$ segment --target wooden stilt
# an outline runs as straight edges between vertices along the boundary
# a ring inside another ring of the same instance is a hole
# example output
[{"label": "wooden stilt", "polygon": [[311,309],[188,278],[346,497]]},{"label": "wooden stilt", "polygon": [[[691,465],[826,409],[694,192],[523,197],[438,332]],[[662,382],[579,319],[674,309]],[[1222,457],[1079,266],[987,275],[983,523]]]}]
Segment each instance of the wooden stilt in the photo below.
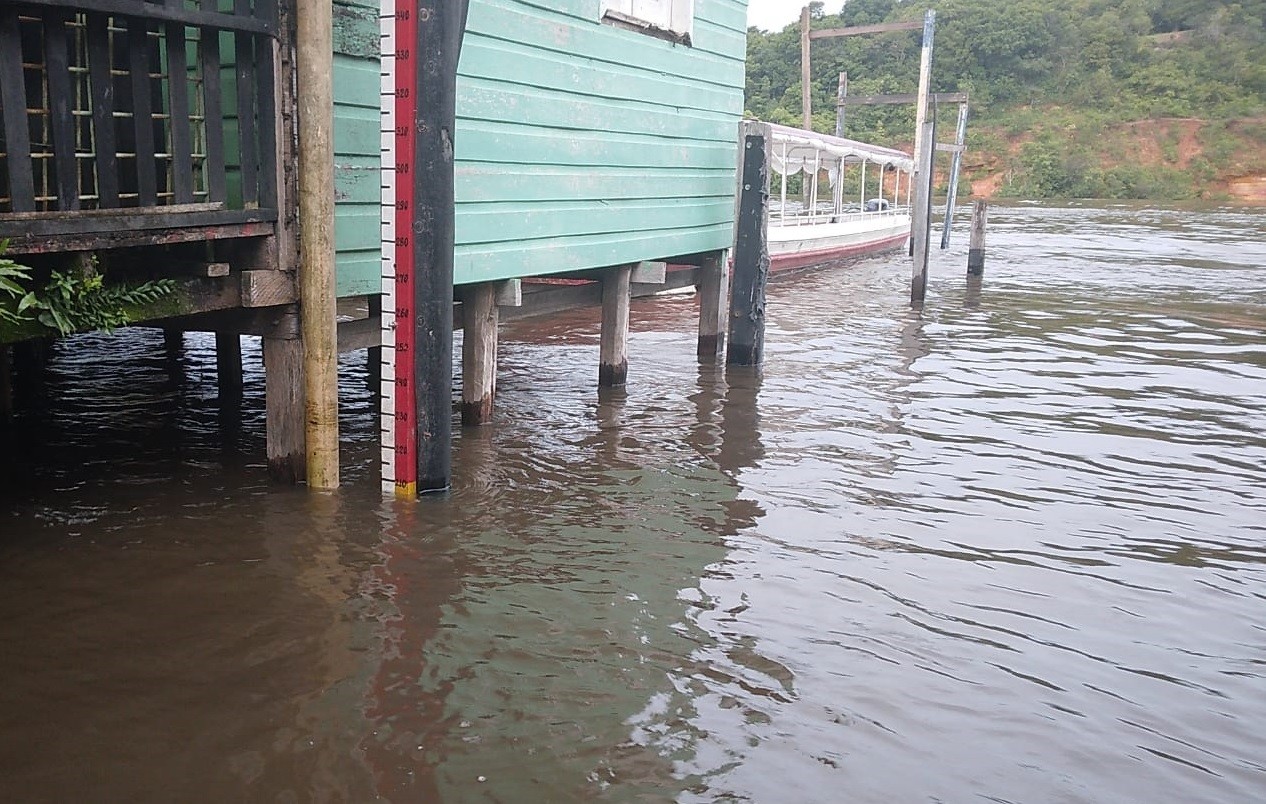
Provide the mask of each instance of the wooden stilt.
[{"label": "wooden stilt", "polygon": [[968,276],[983,276],[985,257],[985,247],[987,212],[987,201],[979,199],[974,202],[967,267]]},{"label": "wooden stilt", "polygon": [[339,487],[336,295],[335,291],[332,19],[328,0],[296,0],[296,68],[299,110],[298,199],[301,261],[299,275],[303,377],[306,412],[301,422],[305,427],[307,479],[311,488],[326,490]]},{"label": "wooden stilt", "polygon": [[756,121],[745,121],[741,124],[739,179],[739,195],[733,254],[733,269],[726,351],[728,365],[759,365],[763,355],[765,326],[765,293],[769,264],[766,222],[769,198],[769,172],[771,140],[766,125]]},{"label": "wooden stilt", "polygon": [[701,362],[715,362],[722,346],[725,323],[725,304],[727,300],[727,252],[719,251],[707,255],[698,269],[699,318],[697,356]]},{"label": "wooden stilt", "polygon": [[243,380],[242,371],[240,336],[235,332],[216,332],[217,383],[220,399],[224,401],[237,400],[241,398]]},{"label": "wooden stilt", "polygon": [[[380,345],[367,347],[367,386],[376,401],[380,401],[383,350]],[[380,319],[382,314],[382,295],[370,295],[368,299],[368,313],[371,320]],[[381,343],[381,335],[377,340]]]},{"label": "wooden stilt", "polygon": [[170,358],[178,358],[181,354],[183,350],[183,332],[179,330],[165,329],[163,332],[165,354]]},{"label": "wooden stilt", "polygon": [[291,483],[304,479],[308,465],[305,456],[305,422],[303,341],[297,338],[283,339],[265,337],[263,341],[263,354],[265,370],[266,444],[268,470],[271,477],[280,482]]},{"label": "wooden stilt", "polygon": [[627,383],[627,350],[632,266],[619,266],[608,270],[602,282],[602,318],[600,340],[599,386],[607,388],[622,387]]},{"label": "wooden stilt", "polygon": [[463,296],[462,410],[462,425],[475,427],[492,421],[496,381],[498,330],[498,308],[496,301],[499,283],[487,282],[468,287]]}]

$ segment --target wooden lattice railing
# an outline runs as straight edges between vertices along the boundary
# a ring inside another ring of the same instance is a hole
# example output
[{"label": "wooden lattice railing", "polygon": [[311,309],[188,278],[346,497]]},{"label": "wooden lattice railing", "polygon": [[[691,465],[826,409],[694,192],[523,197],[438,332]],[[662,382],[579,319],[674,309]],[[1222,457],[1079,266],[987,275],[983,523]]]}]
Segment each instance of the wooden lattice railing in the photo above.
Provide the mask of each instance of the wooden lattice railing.
[{"label": "wooden lattice railing", "polygon": [[276,219],[278,157],[276,77],[277,0],[26,0],[20,3],[0,2],[0,236],[20,240],[24,250],[51,250],[59,237],[74,236],[80,247],[92,240],[84,235],[113,230],[232,225]]}]

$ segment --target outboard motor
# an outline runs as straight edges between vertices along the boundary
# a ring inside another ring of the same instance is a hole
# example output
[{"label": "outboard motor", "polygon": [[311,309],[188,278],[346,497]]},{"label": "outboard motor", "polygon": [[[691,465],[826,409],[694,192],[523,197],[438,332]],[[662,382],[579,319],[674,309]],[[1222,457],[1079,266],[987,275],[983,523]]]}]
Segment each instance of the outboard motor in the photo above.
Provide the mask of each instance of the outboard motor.
[{"label": "outboard motor", "polygon": [[889,209],[889,203],[886,199],[880,198],[872,198],[865,203],[864,207],[864,211],[869,212],[884,211]]}]

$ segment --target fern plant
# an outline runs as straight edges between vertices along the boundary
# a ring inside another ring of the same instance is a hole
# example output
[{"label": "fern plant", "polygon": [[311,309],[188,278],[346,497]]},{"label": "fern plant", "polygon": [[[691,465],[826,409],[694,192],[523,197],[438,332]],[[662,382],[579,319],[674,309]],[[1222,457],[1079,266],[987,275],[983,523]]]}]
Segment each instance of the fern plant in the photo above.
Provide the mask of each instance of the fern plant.
[{"label": "fern plant", "polygon": [[8,240],[0,240],[0,320],[16,325],[24,320],[22,313],[15,308],[27,292],[23,283],[30,282],[30,269],[5,256],[8,244]]},{"label": "fern plant", "polygon": [[174,291],[175,283],[168,279],[150,281],[137,286],[105,285],[103,275],[94,271],[64,273],[60,271],[53,271],[48,282],[41,291],[27,293],[18,304],[18,314],[32,309],[40,323],[64,336],[78,331],[99,330],[108,333],[130,321],[127,309],[156,302]]}]

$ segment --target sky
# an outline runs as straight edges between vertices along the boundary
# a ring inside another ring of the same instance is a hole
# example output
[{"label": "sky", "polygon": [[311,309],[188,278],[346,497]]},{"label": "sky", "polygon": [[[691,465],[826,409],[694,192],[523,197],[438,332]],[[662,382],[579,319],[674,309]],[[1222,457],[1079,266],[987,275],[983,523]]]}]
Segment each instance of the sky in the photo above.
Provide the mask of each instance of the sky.
[{"label": "sky", "polygon": [[769,31],[779,31],[788,24],[799,18],[801,8],[808,3],[808,0],[749,0],[748,9],[748,25],[757,27]]}]

